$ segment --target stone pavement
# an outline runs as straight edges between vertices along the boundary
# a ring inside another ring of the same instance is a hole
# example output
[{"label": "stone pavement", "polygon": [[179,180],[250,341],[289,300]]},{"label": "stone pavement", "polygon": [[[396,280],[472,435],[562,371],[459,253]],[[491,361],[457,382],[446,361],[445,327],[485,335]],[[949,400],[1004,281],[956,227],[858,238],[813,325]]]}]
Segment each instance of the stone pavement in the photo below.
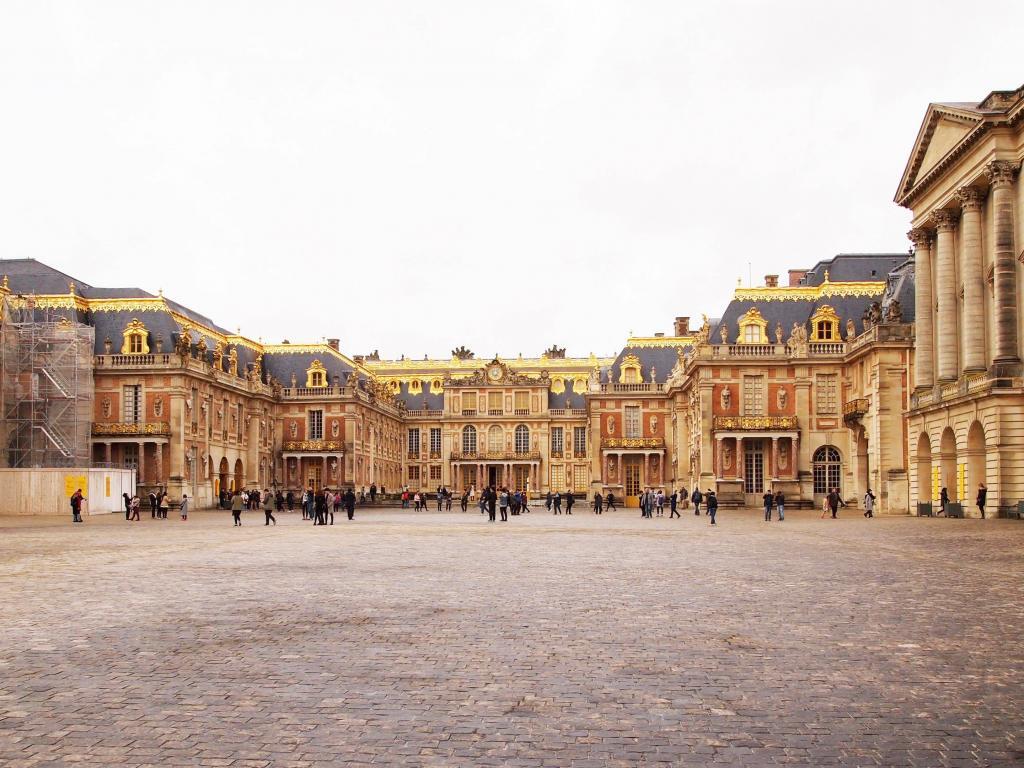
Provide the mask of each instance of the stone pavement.
[{"label": "stone pavement", "polygon": [[535,513],[488,525],[477,512],[445,514],[382,510],[318,530],[292,514],[270,529],[254,511],[234,530],[228,513],[198,513],[187,523],[102,517],[73,527],[68,520],[0,518],[0,766],[24,766],[617,766],[622,765],[997,766],[1024,765],[1024,606],[1022,602],[1024,525],[1017,522],[903,518],[819,520],[815,512],[792,512],[785,523],[763,523],[759,511],[724,512],[716,529],[703,518],[640,520],[634,510],[597,517],[580,507],[572,517]]}]

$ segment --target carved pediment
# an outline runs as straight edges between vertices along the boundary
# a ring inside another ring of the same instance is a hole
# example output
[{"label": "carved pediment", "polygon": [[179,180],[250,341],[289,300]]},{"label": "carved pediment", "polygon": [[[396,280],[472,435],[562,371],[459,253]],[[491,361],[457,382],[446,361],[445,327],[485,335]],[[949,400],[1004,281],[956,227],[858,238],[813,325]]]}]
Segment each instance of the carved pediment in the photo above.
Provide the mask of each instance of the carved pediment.
[{"label": "carved pediment", "polygon": [[932,170],[972,133],[984,121],[983,114],[967,109],[961,110],[945,105],[931,104],[926,114],[903,176],[897,196],[897,202],[908,194],[918,182]]}]

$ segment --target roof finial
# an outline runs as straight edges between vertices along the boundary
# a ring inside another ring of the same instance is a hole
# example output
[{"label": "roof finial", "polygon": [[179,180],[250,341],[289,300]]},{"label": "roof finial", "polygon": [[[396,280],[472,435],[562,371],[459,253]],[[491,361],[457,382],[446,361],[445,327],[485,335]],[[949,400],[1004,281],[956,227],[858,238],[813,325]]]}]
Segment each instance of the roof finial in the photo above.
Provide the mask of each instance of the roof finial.
[{"label": "roof finial", "polygon": [[69,292],[71,295],[75,295],[76,288],[75,284],[72,280],[70,283],[69,281]]},{"label": "roof finial", "polygon": [[830,280],[830,273],[828,269],[826,269],[824,273],[824,278],[823,282],[828,283]]},{"label": "roof finial", "polygon": [[163,292],[162,287],[158,289],[158,297],[162,298],[163,296]]}]

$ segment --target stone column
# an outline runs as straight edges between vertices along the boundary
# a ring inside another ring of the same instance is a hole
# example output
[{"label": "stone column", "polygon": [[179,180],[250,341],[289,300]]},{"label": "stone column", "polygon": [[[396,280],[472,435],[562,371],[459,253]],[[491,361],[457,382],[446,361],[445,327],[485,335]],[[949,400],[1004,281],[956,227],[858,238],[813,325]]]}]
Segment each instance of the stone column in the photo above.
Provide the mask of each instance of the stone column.
[{"label": "stone column", "polygon": [[137,483],[142,486],[145,482],[145,457],[144,453],[145,445],[144,441],[138,441],[138,474]]},{"label": "stone column", "polygon": [[742,482],[745,480],[744,454],[745,446],[743,437],[739,436],[735,438],[736,451],[735,449],[736,459],[736,470],[735,477]]},{"label": "stone column", "polygon": [[716,479],[720,479],[723,477],[722,454],[723,442],[723,438],[716,436],[715,440],[714,463],[714,472]]},{"label": "stone column", "polygon": [[937,228],[936,268],[937,337],[938,381],[943,382],[956,381],[958,374],[957,292],[955,262],[954,238],[953,233],[957,223],[957,212],[947,209],[938,209],[931,214]]},{"label": "stone column", "polygon": [[978,372],[986,369],[986,350],[985,337],[982,252],[982,242],[981,238],[983,193],[978,188],[964,187],[956,192],[962,206],[961,237],[963,242],[962,275],[964,298],[963,321],[963,368],[965,372]]},{"label": "stone column", "polygon": [[155,442],[155,461],[156,479],[157,485],[163,485],[163,450],[162,452],[163,445],[159,442]]},{"label": "stone column", "polygon": [[104,450],[105,462],[108,466],[112,464],[112,445],[109,441],[104,443]]},{"label": "stone column", "polygon": [[994,277],[995,341],[994,368],[1004,375],[1019,375],[1020,361],[1018,330],[1017,285],[1014,237],[1014,216],[1013,195],[1014,177],[1018,169],[1017,164],[1006,161],[993,161],[986,168],[991,187],[991,205],[993,212],[994,236]]},{"label": "stone column", "polygon": [[321,483],[321,488],[330,487],[331,483],[330,482],[328,458],[327,454],[321,457],[322,464]]},{"label": "stone column", "polygon": [[779,453],[778,449],[779,441],[779,437],[771,437],[772,445],[772,453],[771,451],[772,469],[771,476],[773,480],[777,480],[779,477],[778,460]]},{"label": "stone column", "polygon": [[932,287],[932,273],[933,245],[931,231],[924,229],[912,229],[907,235],[915,245],[915,367],[914,386],[918,389],[931,388],[935,383],[934,360],[934,303]]}]

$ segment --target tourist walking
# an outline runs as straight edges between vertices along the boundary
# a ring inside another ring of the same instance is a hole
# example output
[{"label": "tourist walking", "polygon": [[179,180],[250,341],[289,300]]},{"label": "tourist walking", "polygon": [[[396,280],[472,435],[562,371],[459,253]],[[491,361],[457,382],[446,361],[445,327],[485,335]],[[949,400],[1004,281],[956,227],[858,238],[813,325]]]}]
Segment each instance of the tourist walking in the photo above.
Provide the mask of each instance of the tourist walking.
[{"label": "tourist walking", "polygon": [[617,508],[615,505],[615,498],[613,492],[609,491],[605,498],[606,509],[609,511],[616,510],[617,512]]},{"label": "tourist walking", "polygon": [[83,522],[81,516],[82,504],[84,497],[80,488],[71,495],[70,504],[73,516],[73,523],[79,523]]},{"label": "tourist walking", "polygon": [[497,494],[494,486],[490,486],[486,491],[487,505],[487,510],[490,522],[494,522],[496,519]]},{"label": "tourist walking", "polygon": [[768,488],[763,495],[764,516],[764,520],[770,522],[772,519],[772,512],[774,504],[774,493]]},{"label": "tourist walking", "polygon": [[876,498],[869,486],[865,494],[863,503],[864,509],[863,517],[872,518],[875,500]]},{"label": "tourist walking", "polygon": [[670,513],[670,520],[674,517],[682,517],[679,513],[677,508],[678,500],[678,492],[674,489],[669,497]]},{"label": "tourist walking", "polygon": [[354,512],[356,500],[354,489],[351,488],[346,491],[345,498],[345,506],[348,519],[353,521],[354,517]]},{"label": "tourist walking", "polygon": [[703,496],[699,489],[700,488],[695,488],[692,493],[690,497],[694,505],[694,511],[695,516],[700,516],[700,505],[703,500]]},{"label": "tourist walking", "polygon": [[126,521],[130,520],[131,512],[131,497],[125,491],[122,495],[125,508],[125,515]]},{"label": "tourist walking", "polygon": [[545,506],[548,511],[552,511],[553,499],[553,495],[549,490],[546,495],[545,502]]},{"label": "tourist walking", "polygon": [[665,495],[662,489],[658,489],[655,494],[655,499],[654,499],[658,517],[663,517],[663,512],[665,501]]},{"label": "tourist walking", "polygon": [[274,505],[273,498],[267,489],[264,490],[263,505],[263,509],[265,516],[265,525],[270,525],[272,522],[276,527],[276,519],[273,514],[274,510]]},{"label": "tourist walking", "polygon": [[554,514],[562,514],[561,504],[562,506],[562,498],[561,493],[556,491],[553,501],[554,507]]},{"label": "tourist walking", "polygon": [[151,519],[156,519],[158,506],[158,502],[157,495],[155,491],[151,491],[149,494],[149,499],[151,511]]},{"label": "tourist walking", "polygon": [[948,516],[949,493],[946,487],[942,487],[940,493],[940,513],[944,516]]},{"label": "tourist walking", "polygon": [[450,513],[452,505],[452,499],[453,495],[451,490],[445,488],[445,511]]},{"label": "tourist walking", "polygon": [[593,504],[594,504],[594,512],[599,515],[602,514],[602,510],[603,500],[601,493],[599,492],[595,492]]},{"label": "tourist walking", "polygon": [[986,518],[985,509],[987,498],[987,486],[983,483],[979,483],[979,487],[976,499],[976,504],[980,512],[982,520]]},{"label": "tourist walking", "polygon": [[234,526],[241,526],[241,515],[244,504],[243,498],[240,492],[236,489],[232,497],[230,506],[234,520]]},{"label": "tourist walking", "polygon": [[158,518],[167,520],[169,508],[168,493],[165,488],[158,493]]},{"label": "tourist walking", "polygon": [[499,499],[499,505],[501,520],[503,522],[508,522],[508,517],[509,495],[506,488],[502,488]]},{"label": "tourist walking", "polygon": [[285,496],[285,500],[287,508],[289,512],[293,512],[294,508],[295,496],[293,490],[288,490]]},{"label": "tourist walking", "polygon": [[183,494],[180,504],[180,519],[183,521],[187,521],[188,517],[188,512],[189,500],[187,494]]},{"label": "tourist walking", "polygon": [[469,494],[465,489],[460,499],[460,506],[462,512],[466,512],[468,508]]},{"label": "tourist walking", "polygon": [[570,488],[566,495],[566,512],[567,516],[572,514],[572,508],[575,502],[574,493]]},{"label": "tourist walking", "polygon": [[707,512],[711,519],[710,524],[712,525],[716,525],[716,515],[718,507],[718,501],[714,491],[712,489],[708,489],[706,496]]},{"label": "tourist walking", "polygon": [[837,512],[840,505],[844,507],[847,505],[842,500],[838,488],[833,488],[826,498],[832,519],[837,519]]},{"label": "tourist walking", "polygon": [[774,500],[778,514],[778,521],[784,521],[784,514],[785,498],[782,489],[776,492]]},{"label": "tourist walking", "polygon": [[141,501],[137,494],[130,499],[131,515],[130,520],[135,521],[140,521],[140,511]]}]

